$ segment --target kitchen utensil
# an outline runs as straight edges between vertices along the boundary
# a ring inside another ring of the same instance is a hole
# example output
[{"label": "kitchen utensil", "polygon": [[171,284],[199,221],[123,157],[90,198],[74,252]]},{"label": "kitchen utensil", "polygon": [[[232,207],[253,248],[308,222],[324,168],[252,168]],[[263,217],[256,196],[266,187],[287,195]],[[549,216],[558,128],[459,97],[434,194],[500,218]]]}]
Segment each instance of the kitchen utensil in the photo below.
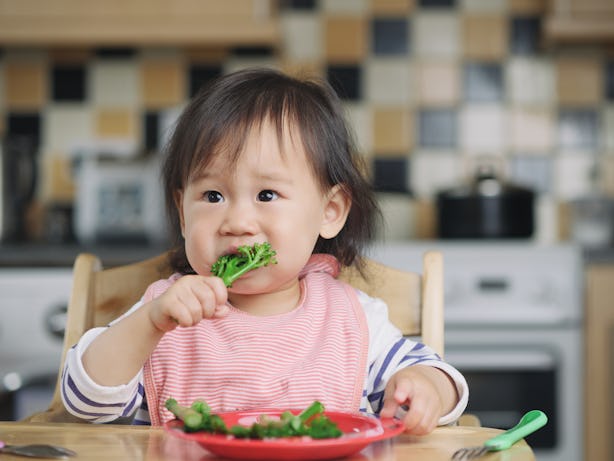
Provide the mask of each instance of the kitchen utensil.
[{"label": "kitchen utensil", "polygon": [[522,186],[503,181],[496,173],[494,167],[483,165],[478,168],[473,180],[466,184],[439,191],[436,196],[438,233],[439,237],[446,239],[507,238],[530,238],[534,231],[534,206],[535,194],[533,190]]},{"label": "kitchen utensil", "polygon": [[7,453],[21,456],[37,458],[64,458],[76,456],[76,452],[72,450],[62,447],[53,445],[43,444],[15,445],[6,445],[4,442],[0,441],[0,453]]},{"label": "kitchen utensil", "polygon": [[[182,421],[172,420],[165,424],[165,430],[173,436],[199,443],[206,450],[223,457],[245,460],[326,460],[348,456],[360,451],[372,442],[392,438],[402,433],[405,429],[402,421],[395,419],[381,419],[360,414],[324,411],[325,415],[335,422],[344,434],[341,438],[327,439],[315,439],[299,437],[256,440],[252,439],[242,439],[203,432],[184,433]],[[264,414],[272,418],[279,417],[283,411],[274,409],[260,409],[258,410],[227,412],[218,414],[229,427],[238,424],[249,426]]]},{"label": "kitchen utensil", "polygon": [[455,461],[473,459],[481,456],[490,451],[498,451],[508,449],[516,442],[544,426],[547,422],[547,417],[545,413],[539,410],[531,410],[524,415],[516,426],[484,442],[483,446],[461,448],[454,453],[451,459]]}]

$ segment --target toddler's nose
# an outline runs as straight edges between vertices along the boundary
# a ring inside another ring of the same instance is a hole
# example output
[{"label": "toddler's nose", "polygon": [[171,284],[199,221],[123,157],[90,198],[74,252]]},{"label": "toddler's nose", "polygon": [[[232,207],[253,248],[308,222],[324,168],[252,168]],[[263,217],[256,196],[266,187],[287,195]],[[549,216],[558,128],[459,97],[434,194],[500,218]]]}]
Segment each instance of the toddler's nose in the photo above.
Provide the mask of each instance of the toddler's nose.
[{"label": "toddler's nose", "polygon": [[256,234],[258,230],[257,223],[253,211],[248,204],[235,203],[228,207],[226,214],[221,226],[220,231],[223,235],[237,235]]}]

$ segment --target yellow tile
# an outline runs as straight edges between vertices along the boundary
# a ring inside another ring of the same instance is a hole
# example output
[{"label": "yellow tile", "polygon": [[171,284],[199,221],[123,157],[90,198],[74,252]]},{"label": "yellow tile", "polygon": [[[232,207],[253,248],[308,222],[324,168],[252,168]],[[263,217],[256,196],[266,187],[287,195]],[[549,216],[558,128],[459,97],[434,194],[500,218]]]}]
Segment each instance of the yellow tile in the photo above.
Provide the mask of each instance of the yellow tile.
[{"label": "yellow tile", "polygon": [[464,52],[466,57],[473,59],[497,60],[506,57],[508,46],[508,37],[507,18],[502,16],[486,15],[469,15],[464,18],[463,29]]},{"label": "yellow tile", "polygon": [[47,91],[45,73],[45,68],[42,62],[28,61],[8,61],[5,65],[5,103],[7,109],[41,109],[46,102],[47,96]]},{"label": "yellow tile", "polygon": [[72,176],[71,160],[66,156],[58,152],[50,152],[43,157],[43,170],[44,170],[42,190],[42,199],[48,202],[70,202],[74,200],[75,186],[74,178]]},{"label": "yellow tile", "polygon": [[326,19],[325,33],[326,35],[326,58],[330,61],[337,63],[354,63],[364,59],[367,51],[367,30],[365,18],[347,17],[330,17]]},{"label": "yellow tile", "polygon": [[127,109],[100,109],[95,116],[95,136],[102,138],[110,138],[137,139],[138,132],[137,127],[137,117],[133,110]]},{"label": "yellow tile", "polygon": [[600,60],[595,57],[568,56],[559,58],[556,62],[557,90],[557,95],[559,104],[568,106],[581,105],[599,104],[601,99],[601,94],[603,86]]},{"label": "yellow tile", "polygon": [[442,61],[440,62],[420,62],[417,66],[417,96],[422,105],[431,107],[442,106],[447,106],[457,103],[460,98],[460,79],[458,66],[454,62]]},{"label": "yellow tile", "polygon": [[185,73],[179,59],[153,59],[143,62],[141,65],[142,87],[143,95],[142,99],[146,108],[151,109],[158,109],[177,105],[183,101],[186,93],[185,89],[186,85]]},{"label": "yellow tile", "polygon": [[548,0],[509,0],[508,8],[511,13],[519,14],[542,14],[546,9],[546,4]]},{"label": "yellow tile", "polygon": [[413,117],[406,109],[378,109],[374,110],[373,119],[373,149],[377,154],[392,155],[397,154],[403,156],[407,155],[408,151],[413,147]]},{"label": "yellow tile", "polygon": [[299,63],[291,61],[283,61],[280,66],[280,70],[286,74],[300,78],[310,78],[325,79],[325,71],[323,63],[319,62],[301,62]]},{"label": "yellow tile", "polygon": [[411,13],[414,9],[415,5],[415,0],[371,0],[371,11],[376,14],[381,15],[403,15]]}]

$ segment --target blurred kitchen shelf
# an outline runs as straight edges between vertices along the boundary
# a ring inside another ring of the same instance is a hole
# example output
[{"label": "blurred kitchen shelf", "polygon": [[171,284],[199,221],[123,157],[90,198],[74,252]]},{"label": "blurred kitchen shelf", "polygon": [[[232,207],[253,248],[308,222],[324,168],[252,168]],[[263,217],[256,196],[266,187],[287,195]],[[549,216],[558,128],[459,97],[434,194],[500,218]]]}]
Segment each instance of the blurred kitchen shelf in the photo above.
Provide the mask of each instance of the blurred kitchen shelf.
[{"label": "blurred kitchen shelf", "polygon": [[42,2],[38,0],[2,0],[0,4],[0,46],[30,46],[34,45],[55,46],[189,46],[251,46],[274,45],[278,40],[279,33],[277,23],[275,3],[271,0],[210,0],[203,2],[188,0],[108,0],[104,2],[84,2],[80,0],[55,0],[51,2]]},{"label": "blurred kitchen shelf", "polygon": [[546,18],[544,26],[545,37],[548,42],[558,44],[614,43],[614,3],[610,0],[552,0],[550,4],[550,10]]}]

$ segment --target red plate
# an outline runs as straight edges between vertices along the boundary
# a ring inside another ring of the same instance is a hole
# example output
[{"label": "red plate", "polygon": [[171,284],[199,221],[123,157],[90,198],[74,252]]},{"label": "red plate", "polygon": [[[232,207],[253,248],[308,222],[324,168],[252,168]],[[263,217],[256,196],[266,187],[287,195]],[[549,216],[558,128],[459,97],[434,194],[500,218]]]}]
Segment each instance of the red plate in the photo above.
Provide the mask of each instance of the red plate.
[{"label": "red plate", "polygon": [[[178,420],[169,421],[164,427],[169,434],[183,439],[195,441],[210,452],[227,458],[257,460],[322,460],[343,457],[359,452],[372,442],[391,438],[400,434],[405,430],[401,420],[391,419],[379,419],[375,417],[358,414],[326,411],[324,414],[337,424],[344,434],[339,438],[317,440],[305,437],[270,439],[265,440],[239,439],[230,436],[213,434],[203,432],[187,433],[183,431],[183,423]],[[228,412],[219,414],[229,428],[237,424],[249,426],[263,414],[272,417],[279,417],[284,410],[264,409],[258,410]]]}]

